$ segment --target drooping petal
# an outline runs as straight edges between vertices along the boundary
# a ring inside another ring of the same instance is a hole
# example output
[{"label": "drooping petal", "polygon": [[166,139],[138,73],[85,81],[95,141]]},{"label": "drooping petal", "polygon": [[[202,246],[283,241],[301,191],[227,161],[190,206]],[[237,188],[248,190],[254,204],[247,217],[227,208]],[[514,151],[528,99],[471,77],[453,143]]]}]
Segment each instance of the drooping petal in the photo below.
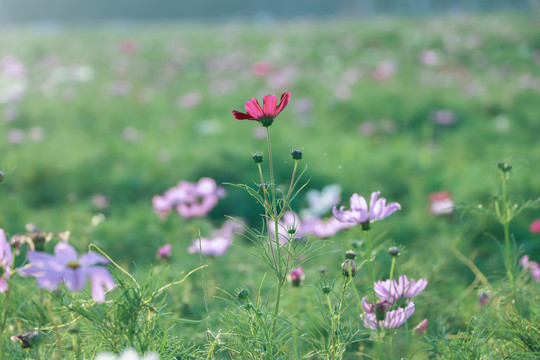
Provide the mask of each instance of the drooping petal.
[{"label": "drooping petal", "polygon": [[110,273],[105,267],[96,266],[88,268],[87,272],[90,278],[92,298],[99,303],[105,301],[105,292],[112,290],[116,286],[115,282]]},{"label": "drooping petal", "polygon": [[240,120],[256,120],[251,115],[234,110],[233,109],[232,113],[235,119]]},{"label": "drooping petal", "polygon": [[272,95],[267,95],[263,97],[263,110],[264,116],[273,118],[278,114],[275,114],[276,111],[277,99],[275,95],[271,94]]},{"label": "drooping petal", "polygon": [[291,93],[290,92],[286,92],[281,95],[280,103],[275,110],[274,114],[274,118],[275,117],[286,107],[289,102],[291,97]]},{"label": "drooping petal", "polygon": [[54,250],[55,256],[57,260],[66,264],[69,262],[77,260],[78,256],[75,250],[69,243],[62,241],[56,245]]},{"label": "drooping petal", "polygon": [[246,102],[245,107],[247,114],[251,115],[254,119],[259,119],[263,117],[264,117],[264,113],[259,104],[256,98],[252,98],[252,99]]},{"label": "drooping petal", "polygon": [[74,269],[68,268],[63,271],[63,275],[64,281],[68,290],[73,291],[80,291],[85,288],[86,282],[86,268],[82,267],[78,267],[80,268]]}]

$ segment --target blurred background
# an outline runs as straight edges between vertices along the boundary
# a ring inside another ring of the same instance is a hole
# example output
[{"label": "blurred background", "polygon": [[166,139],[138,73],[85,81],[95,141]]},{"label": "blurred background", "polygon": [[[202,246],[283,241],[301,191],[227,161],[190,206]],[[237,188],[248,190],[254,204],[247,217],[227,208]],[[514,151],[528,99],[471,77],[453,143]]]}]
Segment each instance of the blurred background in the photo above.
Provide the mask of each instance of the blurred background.
[{"label": "blurred background", "polygon": [[[540,41],[539,2],[522,0],[428,1],[399,0],[317,1],[136,1],[0,0],[0,168],[5,177],[0,187],[0,226],[10,235],[23,232],[28,221],[44,231],[72,231],[71,241],[81,252],[94,242],[126,268],[146,269],[161,262],[155,251],[166,243],[172,244],[171,273],[179,273],[199,266],[200,256],[186,252],[200,230],[203,238],[222,226],[225,216],[240,216],[258,229],[261,210],[247,193],[224,183],[254,184],[260,180],[251,155],[258,151],[267,156],[264,135],[256,122],[234,120],[231,110],[243,110],[247,99],[291,91],[291,101],[271,127],[278,184],[286,186],[292,169],[291,149],[302,149],[306,190],[320,190],[330,184],[339,184],[339,204],[346,205],[353,192],[368,196],[373,190],[402,205],[402,211],[374,227],[375,238],[385,239],[377,250],[383,255],[391,243],[403,249],[398,270],[414,278],[429,276],[431,303],[440,305],[417,316],[443,319],[451,329],[465,325],[467,315],[455,314],[455,307],[441,305],[459,296],[474,280],[473,273],[450,252],[451,245],[474,257],[478,267],[489,275],[503,269],[495,237],[502,238],[502,228],[491,218],[471,211],[480,204],[489,207],[500,188],[499,160],[513,165],[509,192],[517,203],[540,197]],[[164,220],[152,209],[152,199],[183,180],[194,182],[210,176],[228,192],[204,218],[186,219],[173,212]],[[212,284],[230,291],[243,284],[257,289],[258,275],[267,270],[245,252],[250,242],[240,236],[223,256],[210,260]],[[330,247],[335,255],[305,264],[307,280],[316,283],[319,265],[327,265],[333,276],[340,276],[341,250],[361,234],[345,230],[332,237]],[[537,209],[522,212],[510,228],[521,250],[538,262],[540,243],[528,226],[540,215]],[[200,286],[196,280],[173,301],[185,317],[201,317]],[[451,214],[430,211],[433,194],[447,191],[456,206]],[[293,209],[298,212],[310,205],[303,195],[294,200]],[[471,294],[470,308],[475,311],[476,295]],[[381,266],[380,275],[389,272]]]}]

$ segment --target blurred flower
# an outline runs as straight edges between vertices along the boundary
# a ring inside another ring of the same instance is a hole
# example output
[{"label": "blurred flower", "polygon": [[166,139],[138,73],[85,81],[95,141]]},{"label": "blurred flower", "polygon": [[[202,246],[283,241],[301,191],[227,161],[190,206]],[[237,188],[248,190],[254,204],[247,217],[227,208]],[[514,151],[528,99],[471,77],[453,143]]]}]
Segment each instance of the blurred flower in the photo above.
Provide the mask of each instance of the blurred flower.
[{"label": "blurred flower", "polygon": [[112,84],[112,88],[111,91],[113,95],[118,96],[126,96],[131,90],[131,83],[127,81],[123,80],[117,80]]},{"label": "blurred flower", "polygon": [[247,101],[245,105],[246,113],[239,112],[235,110],[232,111],[234,118],[238,120],[252,120],[259,121],[263,126],[267,127],[271,125],[277,116],[287,105],[290,99],[291,95],[290,93],[283,93],[281,96],[281,100],[279,105],[277,105],[277,99],[275,95],[267,95],[263,97],[263,108],[261,108],[256,98],[252,98],[251,100]]},{"label": "blurred flower", "polygon": [[168,243],[157,249],[157,255],[162,259],[166,259],[170,257],[172,248],[171,244],[168,244]]},{"label": "blurred flower", "polygon": [[268,75],[272,69],[272,67],[270,63],[262,61],[263,62],[258,62],[252,65],[252,72],[255,76],[262,77]]},{"label": "blurred flower", "polygon": [[350,100],[352,96],[352,93],[349,85],[347,84],[340,84],[334,88],[334,96],[337,100],[344,101]]},{"label": "blurred flower", "polygon": [[232,237],[219,236],[212,238],[203,238],[194,240],[188,250],[189,253],[201,253],[204,255],[215,257],[223,255],[228,249],[232,243]]},{"label": "blurred flower", "polygon": [[131,142],[136,142],[140,139],[140,135],[139,131],[136,128],[129,126],[123,129],[122,135],[125,140]]},{"label": "blurred flower", "polygon": [[259,139],[265,139],[267,135],[266,133],[266,129],[263,127],[255,127],[253,131],[253,134],[254,138]]},{"label": "blurred flower", "polygon": [[0,227],[0,293],[7,291],[8,288],[7,279],[9,279],[13,258],[13,256],[10,243],[6,240],[5,231]]},{"label": "blurred flower", "polygon": [[376,295],[380,300],[384,300],[392,303],[401,301],[404,299],[409,299],[414,297],[424,290],[428,283],[426,279],[421,279],[417,281],[408,279],[406,275],[400,275],[397,281],[394,279],[392,280],[378,281],[374,283],[374,290]]},{"label": "blurred flower", "polygon": [[28,131],[28,137],[31,141],[38,142],[44,139],[44,131],[42,127],[38,126],[32,126]]},{"label": "blurred flower", "polygon": [[442,109],[444,110],[437,110],[432,112],[431,114],[431,118],[432,122],[438,125],[443,126],[450,126],[455,124],[456,122],[456,117],[454,113],[450,110],[446,110]]},{"label": "blurred flower", "polygon": [[[279,243],[282,245],[286,243],[290,240],[301,240],[307,235],[307,231],[303,226],[298,215],[288,210],[278,222]],[[268,220],[268,229],[269,237],[275,241],[275,220]]]},{"label": "blurred flower", "polygon": [[201,102],[202,98],[201,94],[197,92],[191,92],[182,96],[178,99],[177,104],[179,107],[186,108],[192,108],[196,106]]},{"label": "blurred flower", "polygon": [[358,129],[361,135],[368,137],[375,135],[377,131],[377,127],[375,123],[372,121],[366,121],[361,123],[358,127]]},{"label": "blurred flower", "polygon": [[25,234],[16,234],[12,236],[10,241],[12,246],[14,246],[17,256],[20,252],[21,245],[27,244],[28,249],[32,250],[36,250],[40,251],[44,249],[46,243],[48,242],[56,236],[57,236],[63,241],[68,241],[70,236],[70,231],[56,232],[47,232],[39,229],[32,223],[27,223],[25,226],[27,233]]},{"label": "blurred flower", "polygon": [[335,205],[333,208],[333,214],[338,220],[342,222],[363,224],[366,230],[369,229],[369,223],[377,220],[381,220],[389,216],[394,212],[401,209],[400,204],[395,202],[386,205],[386,198],[377,198],[381,191],[378,191],[371,194],[369,209],[365,199],[357,194],[353,194],[350,199],[350,211],[345,210],[344,206],[340,206],[339,211]]},{"label": "blurred flower", "polygon": [[540,267],[538,263],[533,261],[529,261],[529,255],[524,255],[519,261],[520,265],[522,266],[524,271],[529,271],[531,275],[535,280],[536,282],[540,282]]},{"label": "blurred flower", "polygon": [[427,328],[428,322],[428,320],[427,319],[423,319],[413,330],[413,332],[416,334],[421,335],[425,334]]},{"label": "blurred flower", "polygon": [[293,286],[299,286],[302,281],[304,280],[304,272],[302,267],[298,267],[296,268],[291,270],[289,274],[289,277],[291,282]]},{"label": "blurred flower", "polygon": [[19,102],[23,97],[27,89],[26,71],[24,66],[16,57],[9,55],[0,58],[0,104],[6,104]]},{"label": "blurred flower", "polygon": [[119,49],[122,53],[129,55],[133,54],[134,53],[138,50],[138,42],[134,40],[127,40],[125,41],[124,41],[120,44]]},{"label": "blurred flower", "polygon": [[434,192],[429,195],[430,205],[430,212],[435,215],[442,215],[451,214],[454,209],[454,204],[448,191],[442,191],[440,192]]},{"label": "blurred flower", "polygon": [[485,291],[483,291],[479,294],[478,299],[478,304],[479,306],[483,306],[487,304],[490,300],[491,298],[489,293]]},{"label": "blurred flower", "polygon": [[540,234],[540,219],[534,220],[531,224],[529,229],[531,233],[536,234]]},{"label": "blurred flower", "polygon": [[378,64],[376,68],[372,74],[372,78],[377,81],[385,81],[393,77],[396,71],[396,63],[393,61],[387,60],[383,60]]},{"label": "blurred flower", "polygon": [[322,219],[318,217],[311,217],[302,220],[302,228],[305,233],[311,233],[316,236],[320,238],[328,238],[334,235],[340,231],[355,226],[355,223],[345,223],[340,221],[334,217],[327,219]]},{"label": "blurred flower", "polygon": [[300,212],[303,217],[316,216],[320,216],[324,214],[328,211],[332,209],[335,205],[339,203],[341,199],[341,186],[338,184],[333,184],[325,186],[321,191],[312,189],[307,192],[305,196],[309,206],[309,208]]},{"label": "blurred flower", "polygon": [[200,179],[197,183],[193,183],[185,181],[180,181],[177,186],[171,188],[165,191],[163,196],[157,195],[153,197],[152,201],[154,209],[162,219],[166,218],[171,209],[175,206],[179,215],[186,218],[201,217],[207,214],[217,203],[219,198],[224,197],[226,193],[224,189],[218,186],[214,180],[207,177]]},{"label": "blurred flower", "polygon": [[438,65],[439,65],[439,57],[437,53],[433,50],[428,49],[423,51],[422,52],[420,56],[420,60],[423,65],[428,66],[434,67]]},{"label": "blurred flower", "polygon": [[26,135],[24,131],[19,129],[12,129],[8,131],[7,135],[7,139],[9,143],[19,145],[17,144],[22,144],[26,139]]},{"label": "blurred flower", "polygon": [[95,194],[92,198],[92,202],[95,207],[100,210],[107,209],[105,208],[109,207],[109,203],[108,199],[104,194],[98,193],[99,194]]},{"label": "blurred flower", "polygon": [[159,360],[160,357],[157,353],[153,352],[146,353],[144,356],[139,356],[134,349],[128,348],[123,351],[118,357],[113,354],[108,352],[103,352],[97,355],[93,360]]},{"label": "blurred flower", "polygon": [[96,302],[103,302],[105,299],[105,291],[109,291],[115,287],[115,283],[111,275],[107,269],[99,264],[105,264],[109,262],[106,258],[98,254],[91,252],[83,255],[79,258],[73,247],[65,241],[61,241],[56,246],[54,252],[54,256],[43,252],[28,250],[27,257],[29,265],[19,270],[20,276],[31,276],[36,278],[39,287],[49,290],[55,290],[62,281],[65,283],[66,288],[70,291],[81,291],[85,286],[87,281],[87,277],[90,278],[92,296]]}]

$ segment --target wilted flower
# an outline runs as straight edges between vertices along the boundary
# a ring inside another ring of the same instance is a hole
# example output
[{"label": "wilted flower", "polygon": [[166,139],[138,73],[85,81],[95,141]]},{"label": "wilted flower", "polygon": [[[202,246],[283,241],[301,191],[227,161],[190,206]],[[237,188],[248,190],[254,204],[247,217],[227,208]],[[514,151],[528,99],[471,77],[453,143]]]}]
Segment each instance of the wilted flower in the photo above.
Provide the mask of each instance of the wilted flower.
[{"label": "wilted flower", "polygon": [[144,356],[139,356],[137,352],[133,349],[129,348],[123,351],[118,357],[113,354],[108,352],[103,352],[97,355],[93,360],[159,360],[160,357],[157,353],[153,352],[146,353]]},{"label": "wilted flower", "polygon": [[8,285],[6,280],[9,278],[13,259],[10,243],[7,241],[4,230],[0,228],[0,293],[7,291]]},{"label": "wilted flower", "polygon": [[304,272],[302,267],[298,267],[296,268],[291,270],[289,274],[290,279],[293,286],[299,286],[302,281],[303,281],[304,277]]},{"label": "wilted flower", "polygon": [[426,279],[421,279],[417,281],[408,279],[406,275],[400,275],[397,281],[395,279],[382,281],[378,281],[374,283],[374,290],[377,297],[381,300],[385,300],[391,302],[391,303],[398,302],[404,299],[409,299],[416,296],[425,289],[428,283]]},{"label": "wilted flower", "polygon": [[520,265],[523,267],[524,271],[529,271],[536,282],[540,282],[540,267],[538,263],[533,261],[529,261],[529,255],[524,255],[519,261]]},{"label": "wilted flower", "polygon": [[540,219],[534,220],[531,224],[529,229],[531,233],[538,234],[540,234]]},{"label": "wilted flower", "polygon": [[235,119],[240,120],[253,120],[258,121],[265,127],[270,126],[279,113],[286,107],[290,99],[291,95],[290,93],[283,93],[281,96],[281,100],[279,105],[277,105],[277,99],[275,95],[267,95],[263,97],[263,108],[261,108],[256,98],[252,98],[251,100],[247,101],[245,105],[246,113],[244,113],[234,110],[232,112]]},{"label": "wilted flower", "polygon": [[83,255],[79,258],[76,252],[72,246],[66,242],[62,241],[56,245],[54,252],[54,256],[43,252],[35,251],[28,251],[27,257],[30,265],[19,270],[20,276],[31,276],[36,278],[38,286],[50,290],[55,290],[62,281],[65,283],[67,289],[71,291],[81,291],[85,286],[87,281],[87,277],[90,278],[92,296],[96,302],[103,302],[105,299],[105,291],[109,291],[115,287],[115,283],[109,271],[104,267],[98,265],[109,263],[106,258],[98,254],[91,252]]},{"label": "wilted flower", "polygon": [[428,320],[427,319],[423,319],[413,330],[413,332],[416,334],[421,335],[425,334],[427,328],[428,322]]},{"label": "wilted flower", "polygon": [[429,195],[430,205],[430,212],[435,215],[442,215],[451,214],[454,209],[454,204],[451,197],[450,193],[447,191],[442,191],[440,192],[434,192]]},{"label": "wilted flower", "polygon": [[166,259],[170,257],[172,248],[171,244],[168,244],[168,243],[157,249],[157,255],[162,259]]},{"label": "wilted flower", "polygon": [[342,206],[338,209],[334,205],[333,210],[333,214],[339,221],[349,223],[361,224],[365,230],[369,229],[369,224],[374,221],[383,219],[389,216],[394,212],[401,209],[400,204],[395,202],[386,205],[386,198],[377,198],[381,191],[378,191],[371,194],[369,209],[365,199],[357,194],[353,194],[350,199],[350,211],[345,210],[344,206]]}]

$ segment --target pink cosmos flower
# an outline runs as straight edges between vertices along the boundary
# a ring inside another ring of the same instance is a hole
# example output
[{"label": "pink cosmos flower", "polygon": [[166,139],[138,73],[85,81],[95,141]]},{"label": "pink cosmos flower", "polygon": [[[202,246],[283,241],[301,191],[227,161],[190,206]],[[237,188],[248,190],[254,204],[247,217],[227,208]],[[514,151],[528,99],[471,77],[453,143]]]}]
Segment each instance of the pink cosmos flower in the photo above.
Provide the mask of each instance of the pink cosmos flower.
[{"label": "pink cosmos flower", "polygon": [[523,267],[524,271],[529,271],[536,282],[540,282],[540,266],[537,262],[531,261],[529,261],[529,255],[524,255],[519,261],[520,265]]},{"label": "pink cosmos flower", "polygon": [[425,333],[427,329],[428,321],[427,319],[423,319],[413,330],[413,332],[416,334],[421,335],[425,334]]},{"label": "pink cosmos flower", "polygon": [[454,204],[451,197],[450,193],[447,191],[443,191],[439,192],[434,192],[429,195],[430,207],[430,212],[436,216],[450,214],[454,211]]},{"label": "pink cosmos flower", "polygon": [[157,195],[153,197],[152,201],[154,209],[162,219],[165,219],[172,208],[176,208],[179,215],[186,218],[201,217],[206,215],[217,203],[219,198],[225,197],[226,191],[221,187],[219,187],[213,179],[205,177],[200,179],[197,183],[193,183],[185,181],[178,182],[178,185],[165,191],[163,196]]},{"label": "pink cosmos flower", "polygon": [[244,113],[234,110],[232,112],[235,119],[240,120],[253,120],[258,121],[265,127],[270,126],[279,113],[286,107],[291,97],[291,93],[282,93],[280,102],[278,105],[276,95],[267,95],[263,97],[263,107],[261,108],[256,98],[252,98],[251,100],[247,101],[245,105],[246,113]]},{"label": "pink cosmos flower", "polygon": [[43,252],[35,251],[28,251],[27,257],[30,265],[19,270],[20,276],[31,276],[36,278],[39,287],[49,290],[55,290],[62,281],[65,283],[67,289],[71,291],[81,291],[85,286],[88,278],[90,279],[92,296],[96,302],[103,302],[105,299],[105,292],[111,290],[115,287],[115,283],[111,275],[107,269],[99,264],[109,263],[106,258],[98,254],[91,252],[83,255],[79,258],[73,247],[67,242],[61,241],[56,246],[54,250],[54,256]]},{"label": "pink cosmos flower", "polygon": [[9,243],[6,238],[4,230],[0,228],[0,293],[7,291],[8,287],[6,279],[9,279],[13,258],[11,247]]},{"label": "pink cosmos flower", "polygon": [[409,299],[414,297],[424,290],[428,283],[426,279],[421,279],[417,281],[408,279],[406,275],[400,275],[397,281],[394,279],[392,280],[378,281],[374,283],[374,288],[376,296],[381,300],[385,300],[391,303],[397,302],[405,299]]},{"label": "pink cosmos flower", "polygon": [[164,245],[157,250],[157,255],[162,259],[168,259],[171,255],[172,245],[167,243],[167,244]]},{"label": "pink cosmos flower", "polygon": [[533,221],[530,226],[530,232],[536,234],[540,234],[540,219],[536,219],[538,220]]},{"label": "pink cosmos flower", "polygon": [[351,196],[350,201],[350,211],[345,210],[344,206],[342,206],[338,209],[334,205],[333,210],[333,214],[339,221],[349,223],[361,224],[368,229],[370,223],[377,220],[381,220],[389,216],[394,212],[401,209],[400,203],[394,202],[386,205],[386,198],[378,198],[380,191],[372,192],[371,196],[369,208],[364,197],[360,196],[356,193]]},{"label": "pink cosmos flower", "polygon": [[327,219],[323,219],[316,217],[312,217],[301,221],[303,229],[306,233],[311,233],[316,236],[323,239],[328,238],[334,235],[340,231],[351,227],[356,225],[353,223],[345,223],[340,221],[334,217]]},{"label": "pink cosmos flower", "polygon": [[[404,324],[414,312],[415,306],[413,302],[409,302],[405,307],[399,307],[396,309],[390,311],[386,311],[385,305],[378,303],[374,311],[369,311],[364,307],[365,312],[363,318],[365,327],[374,330],[396,328]],[[362,302],[365,303],[366,296]]]}]

